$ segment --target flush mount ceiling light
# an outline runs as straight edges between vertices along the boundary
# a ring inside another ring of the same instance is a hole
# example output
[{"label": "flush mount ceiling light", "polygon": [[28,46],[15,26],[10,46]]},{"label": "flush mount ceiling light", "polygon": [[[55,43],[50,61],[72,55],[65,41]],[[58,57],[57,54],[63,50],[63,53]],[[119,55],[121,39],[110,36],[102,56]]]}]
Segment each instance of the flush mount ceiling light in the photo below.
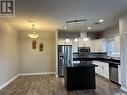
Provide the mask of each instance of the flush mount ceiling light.
[{"label": "flush mount ceiling light", "polygon": [[29,33],[28,36],[33,39],[35,39],[39,37],[39,36],[35,31],[35,25],[32,25],[32,33]]},{"label": "flush mount ceiling light", "polygon": [[99,22],[103,22],[105,20],[101,19],[100,18]]}]

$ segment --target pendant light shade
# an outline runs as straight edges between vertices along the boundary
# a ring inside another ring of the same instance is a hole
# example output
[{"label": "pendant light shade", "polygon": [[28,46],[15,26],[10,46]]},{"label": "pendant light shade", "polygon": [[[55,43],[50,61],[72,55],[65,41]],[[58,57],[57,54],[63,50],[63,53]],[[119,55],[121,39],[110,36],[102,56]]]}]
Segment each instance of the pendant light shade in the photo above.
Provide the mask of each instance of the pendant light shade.
[{"label": "pendant light shade", "polygon": [[67,37],[67,39],[65,39],[65,42],[69,42],[70,41]]},{"label": "pendant light shade", "polygon": [[29,33],[28,36],[33,39],[35,39],[39,37],[40,36],[36,33]]},{"label": "pendant light shade", "polygon": [[[75,21],[75,31],[77,31],[77,21]],[[78,42],[80,40],[78,38],[74,38],[74,42]]]},{"label": "pendant light shade", "polygon": [[90,40],[86,37],[82,39],[84,40],[82,41],[86,41]]},{"label": "pendant light shade", "polygon": [[67,32],[67,39],[66,37],[65,42],[69,42],[70,41],[68,31],[69,33],[68,28],[68,22],[66,22],[67,28],[66,26]]},{"label": "pendant light shade", "polygon": [[34,25],[32,25],[32,33],[29,33],[28,36],[33,39],[35,39],[39,37],[39,36],[35,31],[34,27],[36,26]]},{"label": "pendant light shade", "polygon": [[87,36],[86,25],[87,19],[84,20],[85,24],[84,22],[85,26],[85,29],[83,35],[84,33],[84,37],[81,39],[86,42],[87,41],[89,40]]},{"label": "pendant light shade", "polygon": [[80,39],[76,38],[75,37],[74,42],[78,42],[79,40]]}]

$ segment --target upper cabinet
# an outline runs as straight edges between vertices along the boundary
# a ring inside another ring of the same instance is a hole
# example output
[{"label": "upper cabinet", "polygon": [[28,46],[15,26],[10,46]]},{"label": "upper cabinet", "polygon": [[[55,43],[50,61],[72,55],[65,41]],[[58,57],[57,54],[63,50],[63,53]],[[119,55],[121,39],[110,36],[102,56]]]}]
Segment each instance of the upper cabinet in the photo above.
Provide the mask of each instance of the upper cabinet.
[{"label": "upper cabinet", "polygon": [[58,45],[72,45],[73,44],[71,40],[69,42],[65,42],[65,39],[58,39]]},{"label": "upper cabinet", "polygon": [[79,47],[90,47],[90,39],[87,41],[83,41],[81,38],[78,43],[79,45]]},{"label": "upper cabinet", "polygon": [[73,52],[78,52],[78,42],[73,42],[72,39],[68,42],[65,41],[65,39],[58,39],[58,45],[72,45],[73,49]]},{"label": "upper cabinet", "polygon": [[83,41],[79,40],[78,42],[74,42],[73,39],[69,39],[71,40],[69,42],[65,42],[65,39],[58,39],[58,45],[72,45],[73,47],[73,52],[78,52],[78,47],[90,47],[90,40],[86,41]]},{"label": "upper cabinet", "polygon": [[106,40],[104,39],[97,39],[85,41],[80,41],[79,39],[79,42],[75,42],[71,40],[69,42],[65,42],[65,39],[59,39],[58,41],[58,45],[72,45],[73,47],[73,52],[78,52],[78,47],[90,47],[91,52],[106,52]]},{"label": "upper cabinet", "polygon": [[95,39],[90,41],[90,46],[91,52],[106,52],[106,40],[104,39]]},{"label": "upper cabinet", "polygon": [[116,53],[120,53],[120,36],[116,36],[114,37],[115,43],[115,51]]}]

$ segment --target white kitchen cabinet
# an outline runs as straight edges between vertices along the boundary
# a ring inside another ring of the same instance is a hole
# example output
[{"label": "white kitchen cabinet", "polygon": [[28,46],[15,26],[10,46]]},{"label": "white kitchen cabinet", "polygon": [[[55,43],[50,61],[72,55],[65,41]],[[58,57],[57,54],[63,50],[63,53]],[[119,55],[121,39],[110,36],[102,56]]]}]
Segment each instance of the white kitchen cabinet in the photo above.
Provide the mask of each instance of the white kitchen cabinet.
[{"label": "white kitchen cabinet", "polygon": [[103,76],[108,79],[109,79],[109,63],[103,62],[102,61],[102,66]]},{"label": "white kitchen cabinet", "polygon": [[101,66],[98,61],[93,61],[93,64],[97,65],[97,67],[95,67],[95,72],[98,74],[102,73],[101,72]]},{"label": "white kitchen cabinet", "polygon": [[90,46],[91,52],[106,52],[106,40],[104,39],[95,39],[90,41]]},{"label": "white kitchen cabinet", "polygon": [[108,79],[109,79],[109,64],[105,62],[97,61],[93,61],[93,64],[97,65],[98,67],[95,68],[95,72],[100,75]]},{"label": "white kitchen cabinet", "polygon": [[115,53],[120,53],[120,36],[116,36],[114,37],[115,43]]},{"label": "white kitchen cabinet", "polygon": [[58,39],[58,45],[72,45],[73,49],[73,52],[78,52],[78,43],[77,42],[73,42],[72,39],[68,42],[65,42],[65,39]]},{"label": "white kitchen cabinet", "polygon": [[65,45],[65,41],[61,40],[58,40],[58,45]]},{"label": "white kitchen cabinet", "polygon": [[121,84],[121,68],[119,64],[118,67],[118,81],[119,79],[118,83]]},{"label": "white kitchen cabinet", "polygon": [[83,41],[83,39],[79,39],[78,45],[80,46],[78,47],[90,47],[90,39],[88,37],[88,41]]},{"label": "white kitchen cabinet", "polygon": [[73,48],[73,52],[78,52],[78,45],[75,43],[74,42],[72,46]]},{"label": "white kitchen cabinet", "polygon": [[65,42],[65,39],[59,39],[58,41],[58,45],[72,45],[73,44],[71,40],[69,42]]}]

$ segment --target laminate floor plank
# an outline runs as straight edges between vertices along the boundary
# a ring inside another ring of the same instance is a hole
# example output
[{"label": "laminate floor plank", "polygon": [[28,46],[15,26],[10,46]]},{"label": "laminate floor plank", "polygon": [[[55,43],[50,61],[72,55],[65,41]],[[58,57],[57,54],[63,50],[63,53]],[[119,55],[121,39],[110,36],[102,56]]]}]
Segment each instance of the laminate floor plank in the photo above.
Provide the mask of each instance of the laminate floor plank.
[{"label": "laminate floor plank", "polygon": [[119,86],[113,83],[112,83],[105,79],[99,76],[96,76],[96,90],[80,90],[70,91],[66,91],[66,88],[64,86],[64,79],[62,78],[56,78],[55,75],[51,74],[52,75],[33,75],[25,76],[21,76],[16,79],[6,87],[1,90],[0,91],[0,95],[115,95],[115,93],[124,93],[126,94],[117,94],[120,95],[127,95],[127,93],[123,92],[124,91],[121,91]]}]

